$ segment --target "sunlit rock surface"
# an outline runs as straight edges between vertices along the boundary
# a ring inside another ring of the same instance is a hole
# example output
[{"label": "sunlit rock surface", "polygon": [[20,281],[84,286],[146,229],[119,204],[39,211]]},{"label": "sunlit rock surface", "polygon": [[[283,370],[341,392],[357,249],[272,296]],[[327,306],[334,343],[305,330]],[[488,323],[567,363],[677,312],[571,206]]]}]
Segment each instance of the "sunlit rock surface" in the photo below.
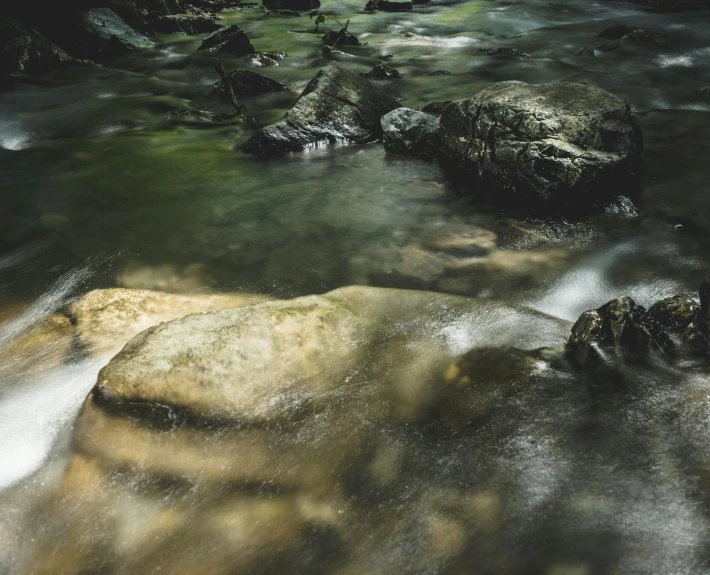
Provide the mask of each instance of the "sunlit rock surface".
[{"label": "sunlit rock surface", "polygon": [[[382,516],[388,505],[375,512],[367,501],[396,496],[408,480],[418,485],[414,501],[391,509],[405,536],[424,537],[423,557],[429,563],[456,559],[469,548],[472,535],[495,533],[501,505],[495,491],[453,484],[442,493],[429,476],[438,452],[432,441],[454,446],[465,429],[489,421],[494,410],[537,384],[541,368],[533,352],[521,351],[563,341],[570,325],[536,312],[495,302],[423,292],[351,287],[326,294],[195,315],[153,327],[136,337],[103,370],[77,421],[73,437],[74,454],[60,490],[45,511],[47,517],[29,573],[76,572],[91,566],[107,573],[148,573],[158,566],[169,572],[262,573],[287,568],[290,573],[333,572],[377,552],[382,538],[393,542]],[[498,328],[502,322],[522,322],[530,328],[510,338]],[[427,516],[423,523],[413,522],[422,498]],[[465,511],[455,511],[461,501]]]},{"label": "sunlit rock surface", "polygon": [[197,294],[191,295],[173,294],[144,290],[133,290],[117,288],[91,291],[69,306],[67,312],[74,323],[79,344],[92,353],[104,352],[116,349],[117,343],[121,345],[140,332],[159,323],[179,318],[191,314],[255,304],[270,299],[265,296],[254,294]]},{"label": "sunlit rock surface", "polygon": [[472,170],[482,183],[521,199],[556,203],[560,207],[594,203],[599,200],[638,188],[641,179],[643,142],[640,128],[631,113],[629,105],[620,98],[595,86],[569,83],[558,83],[534,85],[516,81],[493,84],[472,98],[452,102],[442,110],[439,133],[446,147],[454,157]]}]

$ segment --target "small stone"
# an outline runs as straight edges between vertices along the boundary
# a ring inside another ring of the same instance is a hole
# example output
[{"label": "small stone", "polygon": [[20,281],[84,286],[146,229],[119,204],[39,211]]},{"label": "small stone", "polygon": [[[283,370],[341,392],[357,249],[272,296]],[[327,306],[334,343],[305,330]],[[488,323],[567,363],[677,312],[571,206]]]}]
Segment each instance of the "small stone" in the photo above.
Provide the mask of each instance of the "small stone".
[{"label": "small stone", "polygon": [[595,52],[593,48],[589,47],[582,47],[577,53],[577,55],[582,55],[595,57]]},{"label": "small stone", "polygon": [[530,59],[531,57],[530,55],[519,50],[515,48],[502,47],[491,51],[487,52],[487,55],[493,56],[497,56],[513,58]]},{"label": "small stone", "polygon": [[384,63],[379,63],[369,72],[362,75],[368,78],[378,80],[387,80],[400,79],[403,77],[399,71]]}]

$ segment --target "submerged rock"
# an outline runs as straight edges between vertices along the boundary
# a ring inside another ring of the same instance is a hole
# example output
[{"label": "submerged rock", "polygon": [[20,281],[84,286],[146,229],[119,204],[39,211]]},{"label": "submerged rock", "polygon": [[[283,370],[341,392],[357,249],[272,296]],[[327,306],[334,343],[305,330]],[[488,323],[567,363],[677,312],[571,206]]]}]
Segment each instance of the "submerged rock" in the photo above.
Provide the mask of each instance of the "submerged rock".
[{"label": "submerged rock", "polygon": [[632,27],[624,25],[615,25],[605,29],[597,35],[598,37],[606,39],[614,40],[618,40],[627,35],[639,29],[638,27]]},{"label": "submerged rock", "polygon": [[171,33],[182,33],[192,35],[203,33],[209,33],[217,30],[221,27],[211,16],[199,14],[171,14],[160,17],[155,23],[154,26],[156,32],[168,34]]},{"label": "submerged rock", "polygon": [[587,365],[601,354],[608,352],[621,356],[629,354],[641,354],[651,351],[656,351],[667,357],[674,357],[676,353],[676,346],[663,328],[643,307],[638,305],[629,297],[618,297],[597,309],[584,312],[573,326],[571,335],[567,343],[567,350],[574,362],[581,365]]},{"label": "submerged rock", "polygon": [[[233,89],[237,96],[255,96],[270,92],[287,91],[287,86],[276,80],[248,70],[238,69],[227,73]],[[223,79],[214,84],[214,90],[221,94],[226,95],[226,88]]]},{"label": "submerged rock", "polygon": [[249,153],[265,155],[292,150],[301,150],[315,145],[340,141],[363,142],[373,140],[382,134],[380,120],[383,115],[398,107],[398,103],[359,75],[336,63],[331,63],[322,69],[310,82],[292,109],[277,123],[258,130],[247,142],[244,149]]},{"label": "submerged rock", "polygon": [[597,87],[570,83],[534,85],[512,81],[499,83],[483,90],[474,97],[453,102],[444,108],[440,121],[440,135],[451,156],[464,166],[469,167],[478,180],[490,188],[506,192],[517,197],[574,209],[582,205],[594,204],[622,193],[629,195],[639,187],[643,167],[642,154],[643,143],[641,131],[628,106],[623,100]]},{"label": "submerged rock", "polygon": [[439,122],[437,118],[425,113],[402,107],[392,111],[382,117],[381,122],[383,131],[385,148],[396,153],[406,153],[423,154],[432,153],[440,147],[438,132]]},{"label": "submerged rock", "polygon": [[348,32],[344,29],[337,31],[329,31],[323,35],[322,42],[325,46],[333,48],[339,46],[360,46],[361,44],[358,37]]},{"label": "submerged rock", "polygon": [[380,63],[373,67],[372,71],[363,74],[364,77],[377,80],[384,80],[401,79],[402,77],[401,73],[394,68],[384,63]]},{"label": "submerged rock", "polygon": [[135,49],[153,47],[154,43],[145,35],[132,28],[112,10],[108,8],[94,8],[85,13],[81,19],[81,32],[76,42],[81,53],[87,57],[104,57],[111,56]]},{"label": "submerged rock", "polygon": [[495,50],[488,51],[486,55],[505,57],[512,58],[531,59],[530,55],[519,50],[515,48],[502,47]]},{"label": "submerged rock", "polygon": [[202,42],[197,51],[204,50],[210,53],[215,54],[229,54],[235,56],[240,57],[256,53],[245,32],[240,29],[236,24],[223,27],[206,37]]},{"label": "submerged rock", "polygon": [[281,10],[285,9],[299,11],[308,11],[318,9],[321,5],[320,0],[263,0],[262,5],[269,10]]}]

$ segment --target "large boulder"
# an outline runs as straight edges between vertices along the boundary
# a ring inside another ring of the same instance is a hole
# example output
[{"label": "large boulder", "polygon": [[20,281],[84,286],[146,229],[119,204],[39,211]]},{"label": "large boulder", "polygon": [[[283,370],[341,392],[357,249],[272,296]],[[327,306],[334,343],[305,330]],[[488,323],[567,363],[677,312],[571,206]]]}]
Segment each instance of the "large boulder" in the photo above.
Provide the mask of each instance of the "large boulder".
[{"label": "large boulder", "polygon": [[111,9],[103,8],[93,8],[82,15],[80,26],[75,38],[71,40],[74,44],[79,54],[88,58],[102,58],[111,57],[132,50],[143,48],[149,48],[154,46],[154,42],[144,34],[132,28]]},{"label": "large boulder", "polygon": [[440,134],[449,155],[472,172],[477,184],[521,199],[570,206],[595,203],[620,194],[630,195],[639,186],[642,173],[642,135],[628,105],[621,99],[597,87],[570,83],[534,85],[513,81],[494,84],[471,98],[455,101],[444,108],[440,121]]},{"label": "large boulder", "polygon": [[[123,572],[141,574],[150,572],[232,574],[337,572],[322,568],[323,562],[361,556],[381,520],[367,504],[359,513],[357,493],[369,498],[388,486],[402,488],[413,480],[440,489],[439,481],[406,466],[426,458],[435,470],[442,468],[441,442],[450,436],[447,448],[460,446],[460,432],[486,420],[497,405],[501,410],[533,385],[540,363],[528,349],[563,342],[570,325],[534,311],[487,300],[475,300],[425,292],[349,287],[326,294],[195,315],[158,325],[137,336],[104,368],[74,427],[73,454],[59,494],[41,524],[28,573],[111,571],[118,564]],[[500,324],[524,324],[527,329],[506,335]]]},{"label": "large boulder", "polygon": [[684,292],[661,300],[652,305],[648,310],[649,316],[653,319],[668,332],[678,337],[682,343],[695,346],[698,338],[698,323],[700,307],[696,301],[689,295]]},{"label": "large boulder", "polygon": [[249,153],[265,155],[294,150],[299,150],[325,143],[344,142],[368,142],[382,135],[380,120],[383,115],[398,107],[397,101],[386,94],[359,75],[336,63],[329,63],[310,82],[293,108],[286,113],[280,121],[257,131],[246,143],[245,150]]}]

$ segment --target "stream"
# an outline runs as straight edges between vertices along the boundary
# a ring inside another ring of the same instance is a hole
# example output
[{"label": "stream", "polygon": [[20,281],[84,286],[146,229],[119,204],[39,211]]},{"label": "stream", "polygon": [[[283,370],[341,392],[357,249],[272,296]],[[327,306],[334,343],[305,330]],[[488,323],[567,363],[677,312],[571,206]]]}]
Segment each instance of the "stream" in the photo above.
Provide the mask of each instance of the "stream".
[{"label": "stream", "polygon": [[[624,294],[645,306],[682,291],[694,295],[710,269],[710,91],[700,89],[710,84],[710,12],[655,14],[626,3],[573,0],[546,1],[434,0],[405,13],[362,13],[363,0],[325,0],[322,11],[344,21],[365,45],[333,56],[357,72],[369,71],[383,57],[404,76],[382,87],[410,108],[466,97],[499,80],[591,82],[627,100],[644,132],[646,175],[634,207],[577,218],[530,216],[523,206],[500,206],[469,194],[436,163],[388,154],[380,144],[323,146],[266,160],[239,151],[253,131],[236,122],[214,127],[168,118],[187,106],[222,113],[231,108],[211,91],[218,78],[211,60],[194,56],[202,36],[163,35],[154,48],[119,57],[111,66],[69,66],[40,81],[17,81],[0,97],[0,574],[24,573],[36,505],[60,480],[69,456],[72,425],[100,370],[124,342],[109,354],[87,357],[61,338],[28,352],[16,344],[33,327],[91,289],[121,287],[183,293],[253,292],[283,298],[323,293],[349,284],[425,290],[505,302],[571,323],[582,313]],[[430,428],[421,435],[393,424],[381,433],[409,465],[401,484],[354,497],[352,559],[333,564],[315,555],[292,567],[292,573],[383,574],[538,573],[542,575],[707,574],[710,564],[710,371],[660,363],[629,367],[629,393],[616,393],[609,381],[582,382],[565,372],[547,374],[477,428],[468,427],[452,437]],[[278,120],[327,60],[321,53],[321,32],[335,26],[329,19],[315,35],[313,19],[266,15],[257,7],[221,11],[221,25],[238,23],[258,51],[286,51],[278,66],[253,69],[287,84],[290,91],[243,99],[260,127]],[[479,261],[472,269],[455,259],[422,255],[426,247],[448,229],[483,237]],[[657,45],[627,45],[589,57],[576,52],[605,43],[597,34],[615,23],[641,27],[658,37]],[[514,316],[470,327],[464,341],[514,343],[531,327]],[[496,58],[485,51],[514,46],[531,58]],[[165,559],[142,572],[184,573]],[[422,321],[411,328],[429,334],[435,324]],[[83,573],[130,572],[89,566]],[[266,565],[262,572],[283,572],[283,566]],[[468,524],[473,539],[459,533]],[[349,434],[347,427],[323,432]]]}]

